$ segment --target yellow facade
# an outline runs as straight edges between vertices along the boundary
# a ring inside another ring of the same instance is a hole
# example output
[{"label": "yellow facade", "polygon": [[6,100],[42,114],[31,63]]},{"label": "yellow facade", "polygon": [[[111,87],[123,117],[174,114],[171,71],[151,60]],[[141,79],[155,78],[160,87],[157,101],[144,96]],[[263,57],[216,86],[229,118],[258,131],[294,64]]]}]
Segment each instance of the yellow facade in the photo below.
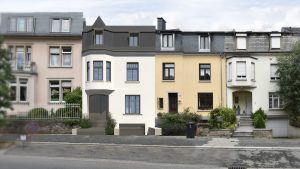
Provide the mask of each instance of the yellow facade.
[{"label": "yellow facade", "polygon": [[[157,97],[156,113],[163,112],[169,112],[169,104],[168,93],[178,93],[178,112],[182,112],[186,108],[190,108],[191,111],[196,112],[204,116],[208,116],[210,110],[198,110],[198,93],[213,93],[213,108],[226,105],[226,88],[225,63],[225,59],[219,55],[213,54],[169,54],[157,54],[155,58],[156,74],[156,99]],[[175,63],[175,80],[163,80],[163,63]],[[211,64],[211,80],[199,80],[199,64]],[[159,98],[163,98],[163,108],[159,108]]]}]

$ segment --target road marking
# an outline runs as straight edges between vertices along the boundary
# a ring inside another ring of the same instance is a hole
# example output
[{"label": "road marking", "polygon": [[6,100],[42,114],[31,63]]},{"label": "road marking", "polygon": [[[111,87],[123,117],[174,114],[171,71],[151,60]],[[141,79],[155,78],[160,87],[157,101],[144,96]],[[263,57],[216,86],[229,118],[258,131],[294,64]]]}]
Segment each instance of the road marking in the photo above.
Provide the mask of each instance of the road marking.
[{"label": "road marking", "polygon": [[117,146],[136,147],[150,147],[169,148],[176,148],[195,149],[212,149],[210,148],[219,149],[238,149],[236,150],[243,149],[256,149],[275,150],[300,150],[300,147],[256,147],[238,146],[216,146],[218,145],[212,146],[207,145],[197,146],[185,146],[159,145],[150,145],[132,144],[124,144],[106,143],[79,143],[61,142],[29,142],[29,144],[45,144],[64,145],[80,145],[93,146],[97,145],[102,146]]}]

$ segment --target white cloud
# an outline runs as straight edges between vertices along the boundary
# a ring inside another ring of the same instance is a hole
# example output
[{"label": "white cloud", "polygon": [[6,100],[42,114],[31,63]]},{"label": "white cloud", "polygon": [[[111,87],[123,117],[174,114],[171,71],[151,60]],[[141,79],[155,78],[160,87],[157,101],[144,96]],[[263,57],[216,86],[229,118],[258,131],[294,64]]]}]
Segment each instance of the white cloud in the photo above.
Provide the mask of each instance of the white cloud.
[{"label": "white cloud", "polygon": [[9,3],[5,0],[0,0],[0,11],[5,12],[37,12],[56,11],[60,12],[67,11],[78,11],[83,12],[88,24],[93,24],[97,16],[101,16],[106,24],[111,25],[156,25],[156,17],[164,17],[167,22],[167,29],[179,28],[183,30],[221,30],[228,31],[233,29],[243,31],[247,30],[252,31],[268,31],[275,30],[279,31],[282,26],[300,26],[297,21],[300,17],[300,2],[296,0],[283,1],[279,0],[226,0],[167,0],[163,1],[157,0],[72,0],[10,0]]}]

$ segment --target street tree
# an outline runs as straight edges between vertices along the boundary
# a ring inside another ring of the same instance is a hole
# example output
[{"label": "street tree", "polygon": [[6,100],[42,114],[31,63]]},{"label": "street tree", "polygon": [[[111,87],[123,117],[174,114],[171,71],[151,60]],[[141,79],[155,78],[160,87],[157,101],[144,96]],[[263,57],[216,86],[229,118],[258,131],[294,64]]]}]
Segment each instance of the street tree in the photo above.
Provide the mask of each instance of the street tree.
[{"label": "street tree", "polygon": [[0,109],[7,108],[8,108],[12,109],[10,99],[10,93],[8,83],[15,78],[12,73],[10,62],[10,59],[7,50],[3,48],[2,43],[3,45],[3,38],[0,37]]},{"label": "street tree", "polygon": [[284,108],[286,112],[288,112],[291,126],[300,127],[300,42],[297,42],[290,53],[285,55],[278,58],[278,70],[277,72],[280,78],[278,84],[280,88],[279,90],[280,96],[283,101]]}]

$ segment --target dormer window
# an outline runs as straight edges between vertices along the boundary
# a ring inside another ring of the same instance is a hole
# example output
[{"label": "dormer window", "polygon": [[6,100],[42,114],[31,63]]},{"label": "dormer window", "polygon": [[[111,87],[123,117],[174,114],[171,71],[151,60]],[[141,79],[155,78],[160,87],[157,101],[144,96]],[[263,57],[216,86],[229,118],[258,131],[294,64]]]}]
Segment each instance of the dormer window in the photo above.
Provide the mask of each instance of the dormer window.
[{"label": "dormer window", "polygon": [[11,17],[9,21],[9,31],[12,32],[33,32],[33,27],[34,27],[33,23],[34,25],[33,17]]},{"label": "dormer window", "polygon": [[247,39],[247,34],[245,33],[237,33],[236,36],[236,49],[241,50],[246,50],[247,48],[247,41],[246,37]]},{"label": "dormer window", "polygon": [[271,49],[280,49],[280,40],[281,34],[279,33],[274,34],[276,33],[273,34],[273,33],[269,36],[271,36],[270,39],[271,37],[270,43]]},{"label": "dormer window", "polygon": [[72,20],[68,18],[64,19],[58,18],[54,18],[52,19],[51,20],[51,32],[70,32],[70,20]]},{"label": "dormer window", "polygon": [[98,45],[102,45],[103,43],[103,32],[101,31],[95,31],[95,44]]},{"label": "dormer window", "polygon": [[131,33],[129,37],[129,46],[132,47],[137,47],[138,45],[138,40],[139,36],[138,33]]},{"label": "dormer window", "polygon": [[162,34],[161,49],[164,50],[174,50],[174,34]]},{"label": "dormer window", "polygon": [[207,35],[200,35],[199,38],[199,52],[210,52],[210,37]]}]

